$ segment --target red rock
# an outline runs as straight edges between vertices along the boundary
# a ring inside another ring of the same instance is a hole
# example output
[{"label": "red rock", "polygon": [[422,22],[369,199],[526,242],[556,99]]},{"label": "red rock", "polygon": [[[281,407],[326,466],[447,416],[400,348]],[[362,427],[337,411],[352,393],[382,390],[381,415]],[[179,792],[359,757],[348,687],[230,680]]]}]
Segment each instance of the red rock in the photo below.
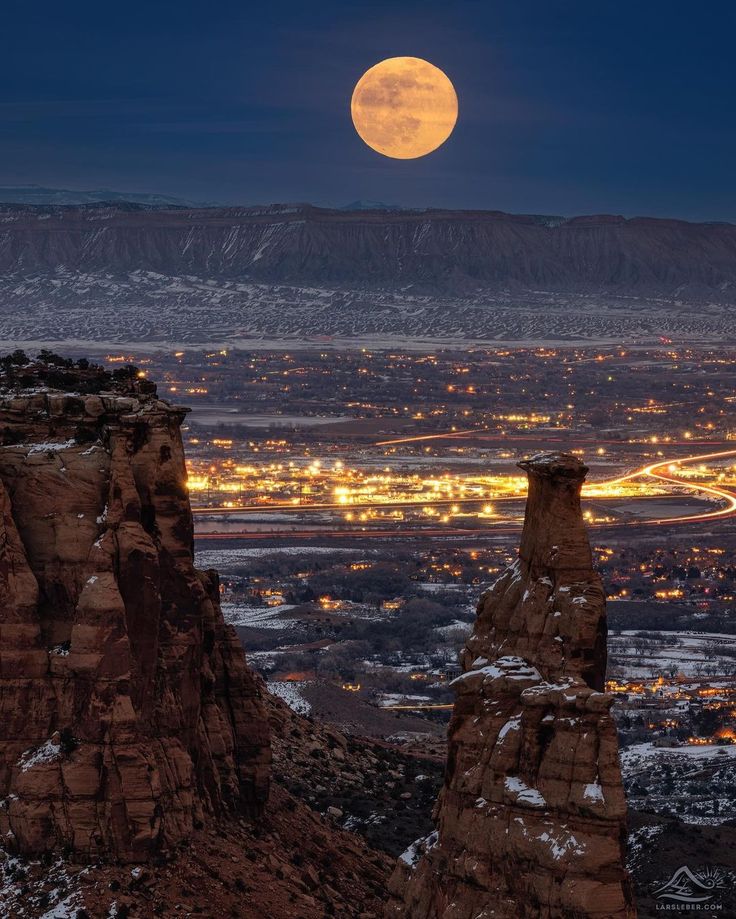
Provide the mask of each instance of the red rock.
[{"label": "red rock", "polygon": [[599,576],[592,569],[591,553],[580,509],[580,491],[587,469],[571,454],[548,454],[520,464],[529,475],[529,492],[519,558],[480,600],[476,625],[462,655],[463,674],[454,682],[457,696],[450,728],[446,780],[436,808],[437,832],[405,852],[392,878],[388,916],[410,919],[517,919],[579,917],[630,919],[636,915],[631,885],[625,869],[626,807],[621,780],[616,730],[609,712],[613,697],[604,690],[606,659],[605,599]]},{"label": "red rock", "polygon": [[217,573],[196,571],[193,564],[193,530],[180,430],[185,411],[159,400],[149,385],[80,396],[45,389],[0,397],[0,536],[0,828],[7,846],[27,854],[64,846],[82,859],[108,854],[124,861],[143,861],[159,848],[187,840],[204,816],[233,813],[251,818],[260,815],[268,794],[270,753],[268,719],[263,707],[261,682],[248,669],[234,630],[225,625],[219,606]]},{"label": "red rock", "polygon": [[[378,915],[390,865],[389,856],[371,851],[360,837],[333,827],[325,834],[317,814],[275,784],[264,814],[256,825],[225,817],[211,820],[207,829],[195,831],[189,842],[136,879],[130,867],[100,860],[82,867],[53,858],[51,867],[39,860],[25,860],[22,873],[0,861],[0,915],[5,919],[28,919],[29,915],[76,915],[80,909],[93,919],[114,915],[122,905],[129,905],[131,919],[186,915],[176,904],[187,904],[188,914],[210,919],[324,919],[329,916],[350,919]],[[42,894],[50,895],[47,907],[34,906]],[[59,900],[73,903],[73,908],[58,909]]]}]

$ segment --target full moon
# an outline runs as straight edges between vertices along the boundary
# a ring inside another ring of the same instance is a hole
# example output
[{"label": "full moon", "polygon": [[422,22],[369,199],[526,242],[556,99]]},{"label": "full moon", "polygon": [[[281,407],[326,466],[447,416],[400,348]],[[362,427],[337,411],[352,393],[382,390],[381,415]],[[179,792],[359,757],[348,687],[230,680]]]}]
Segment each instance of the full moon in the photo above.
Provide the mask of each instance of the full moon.
[{"label": "full moon", "polygon": [[411,159],[427,155],[445,142],[452,132],[458,118],[458,100],[453,84],[443,71],[425,60],[412,57],[396,57],[381,61],[365,72],[356,85],[351,99],[351,113],[355,129],[366,144],[385,156],[400,159]]}]

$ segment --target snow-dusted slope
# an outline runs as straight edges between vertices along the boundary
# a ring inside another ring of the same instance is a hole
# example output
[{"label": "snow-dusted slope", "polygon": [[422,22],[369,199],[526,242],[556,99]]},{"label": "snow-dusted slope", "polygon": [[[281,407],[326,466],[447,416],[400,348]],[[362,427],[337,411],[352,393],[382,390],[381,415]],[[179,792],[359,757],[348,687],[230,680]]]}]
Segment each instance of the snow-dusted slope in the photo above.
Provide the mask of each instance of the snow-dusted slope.
[{"label": "snow-dusted slope", "polygon": [[480,212],[414,211],[329,211],[298,204],[257,208],[162,209],[129,204],[117,206],[56,207],[0,206],[0,340],[178,341],[195,343],[264,337],[465,338],[480,340],[525,340],[648,339],[661,335],[717,338],[731,327],[730,313],[736,300],[736,227],[728,224],[692,224],[681,221],[603,217],[565,219]]}]

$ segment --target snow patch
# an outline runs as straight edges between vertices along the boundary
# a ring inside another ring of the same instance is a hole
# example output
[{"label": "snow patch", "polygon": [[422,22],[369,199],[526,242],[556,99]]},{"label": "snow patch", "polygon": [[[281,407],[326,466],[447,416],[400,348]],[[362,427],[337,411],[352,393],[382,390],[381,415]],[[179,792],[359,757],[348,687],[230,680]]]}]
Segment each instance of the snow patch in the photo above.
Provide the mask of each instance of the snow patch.
[{"label": "snow patch", "polygon": [[25,772],[39,765],[53,762],[59,758],[61,754],[61,746],[56,733],[53,737],[44,742],[41,746],[27,750],[21,756],[18,762],[21,772]]},{"label": "snow patch", "polygon": [[521,716],[515,716],[510,719],[503,725],[499,731],[498,736],[499,741],[503,740],[510,731],[518,731],[521,723]]},{"label": "snow patch", "polygon": [[282,699],[290,708],[298,714],[307,715],[311,712],[312,708],[311,704],[303,697],[301,690],[306,684],[305,682],[283,681],[271,681],[266,684],[268,691]]},{"label": "snow patch", "polygon": [[414,869],[420,858],[436,846],[438,839],[438,831],[435,830],[426,837],[420,838],[410,845],[399,857],[400,861]]},{"label": "snow patch", "polygon": [[538,790],[530,787],[521,778],[514,776],[506,776],[504,782],[505,790],[514,797],[517,804],[523,805],[536,808],[546,808],[547,802]]}]

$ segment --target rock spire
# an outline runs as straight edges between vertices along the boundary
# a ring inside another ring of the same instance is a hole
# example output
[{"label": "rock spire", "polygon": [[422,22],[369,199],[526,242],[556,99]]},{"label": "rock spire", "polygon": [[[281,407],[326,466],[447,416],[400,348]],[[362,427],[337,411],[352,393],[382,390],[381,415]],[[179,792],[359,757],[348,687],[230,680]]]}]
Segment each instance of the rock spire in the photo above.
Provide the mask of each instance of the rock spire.
[{"label": "rock spire", "polygon": [[587,469],[574,454],[541,454],[519,464],[528,473],[529,489],[519,557],[480,599],[475,627],[462,654],[462,675],[455,681],[456,701],[449,731],[449,749],[445,783],[436,807],[437,831],[404,853],[391,881],[392,897],[386,915],[408,919],[631,919],[636,915],[631,885],[625,869],[626,806],[621,779],[616,729],[609,711],[614,698],[605,692],[606,640],[605,600],[600,577],[595,573],[580,507],[580,491]]}]

